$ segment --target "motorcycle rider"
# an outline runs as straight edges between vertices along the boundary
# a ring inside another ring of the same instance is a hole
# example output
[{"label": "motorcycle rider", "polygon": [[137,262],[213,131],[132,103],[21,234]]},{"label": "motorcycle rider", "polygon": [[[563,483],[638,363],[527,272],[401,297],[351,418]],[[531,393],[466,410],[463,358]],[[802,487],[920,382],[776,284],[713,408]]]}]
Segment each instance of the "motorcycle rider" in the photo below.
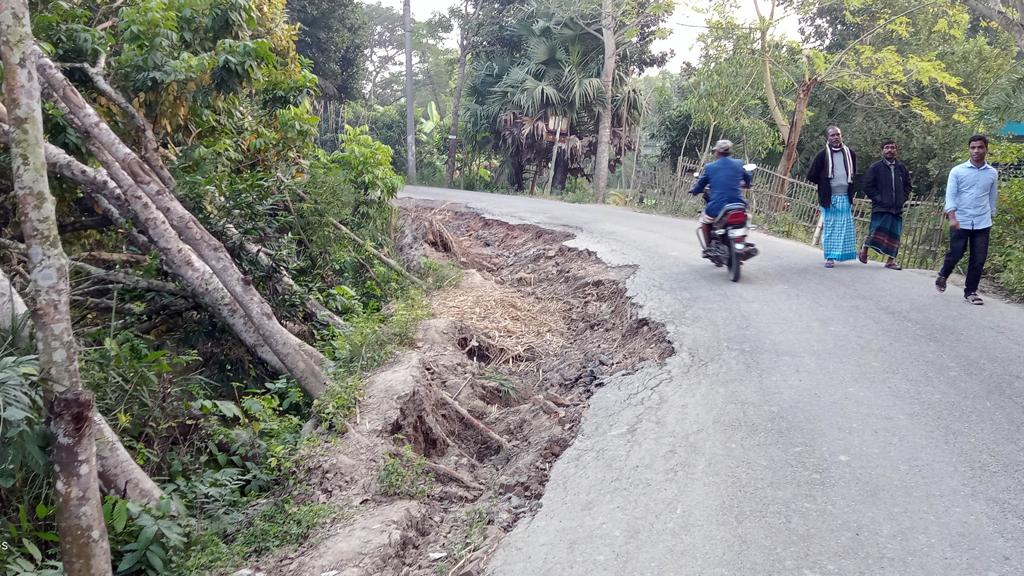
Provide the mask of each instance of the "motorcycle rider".
[{"label": "motorcycle rider", "polygon": [[694,195],[702,193],[710,184],[710,198],[699,218],[706,248],[704,256],[707,257],[712,225],[728,204],[739,203],[746,205],[746,201],[740,189],[741,186],[747,189],[751,187],[752,175],[743,168],[742,160],[731,158],[732,141],[723,139],[715,143],[714,150],[717,160],[706,165],[703,174],[697,181],[689,192]]}]

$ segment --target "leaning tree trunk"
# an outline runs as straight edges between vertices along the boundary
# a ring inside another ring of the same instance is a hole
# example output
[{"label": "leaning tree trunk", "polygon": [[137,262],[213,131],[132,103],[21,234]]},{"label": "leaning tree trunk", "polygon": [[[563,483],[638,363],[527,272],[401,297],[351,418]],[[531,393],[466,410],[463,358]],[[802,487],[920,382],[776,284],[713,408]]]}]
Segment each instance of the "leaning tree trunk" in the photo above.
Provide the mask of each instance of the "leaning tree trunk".
[{"label": "leaning tree trunk", "polygon": [[416,184],[416,131],[414,106],[415,102],[413,67],[412,24],[410,0],[404,0],[403,9],[403,20],[405,51],[405,82],[406,104],[406,136],[407,158],[407,179],[410,184]]},{"label": "leaning tree trunk", "polygon": [[461,101],[464,89],[468,56],[468,34],[462,30],[462,40],[460,44],[460,53],[455,92],[453,96],[453,102],[450,131],[448,138],[448,152],[445,182],[448,187],[452,186],[456,164],[459,130],[459,120],[461,105]]},{"label": "leaning tree trunk", "polygon": [[107,170],[111,178],[126,195],[138,202],[142,199],[130,190],[140,190],[166,219],[178,237],[200,257],[242,309],[265,343],[287,370],[311,396],[317,397],[325,390],[327,378],[323,370],[324,358],[319,352],[290,333],[280,324],[271,308],[248,279],[243,276],[222,244],[205,229],[192,214],[187,211],[136,154],[121,141],[61,73],[54,63],[40,54],[37,60],[37,68],[55,98],[69,114],[69,120],[83,135],[90,150]]},{"label": "leaning tree trunk", "polygon": [[34,65],[34,44],[26,0],[7,0],[0,10],[0,53],[4,66],[4,86],[12,129],[10,150],[14,186],[23,233],[27,244],[32,281],[37,292],[33,313],[47,416],[51,436],[55,477],[56,519],[64,571],[71,576],[111,575],[111,557],[101,504],[92,426],[93,394],[82,389],[74,330],[71,322],[68,259],[61,246],[56,217],[56,201],[49,191],[45,156],[39,80]]},{"label": "leaning tree trunk", "polygon": [[634,157],[634,161],[632,169],[632,174],[630,180],[630,191],[635,188],[636,173],[640,155],[642,143],[642,128],[646,111],[646,106],[641,110],[641,114],[637,128],[637,136],[635,145],[636,147]]},{"label": "leaning tree trunk", "polygon": [[691,116],[691,122],[683,141],[677,161],[676,174],[676,180],[677,184],[681,180],[686,147],[693,129],[694,123]]},{"label": "leaning tree trunk", "polygon": [[557,163],[558,157],[559,144],[561,137],[561,128],[562,126],[561,117],[559,117],[558,124],[553,144],[551,161],[549,167],[548,178],[545,190],[547,194],[551,194],[552,186],[554,181],[555,169]]},{"label": "leaning tree trunk", "polygon": [[613,83],[615,71],[617,50],[615,32],[616,23],[612,6],[613,0],[603,0],[602,15],[602,38],[604,49],[603,65],[601,75],[601,82],[605,100],[599,114],[598,137],[594,176],[594,182],[595,202],[604,203],[606,199],[609,173],[609,164],[611,144],[611,134],[613,107]]},{"label": "leaning tree trunk", "polygon": [[[112,202],[122,202],[129,205],[137,227],[149,235],[160,254],[163,263],[170,272],[180,279],[193,297],[220,320],[258,357],[279,373],[286,374],[287,370],[266,344],[259,332],[249,320],[242,309],[209,268],[190,247],[181,242],[167,220],[143,192],[135,186],[130,186],[126,195],[103,170],[84,166],[55,146],[47,145],[47,161],[53,171],[83,187],[91,187],[96,193]],[[100,151],[103,156],[111,162],[108,155]]]},{"label": "leaning tree trunk", "polygon": [[[257,331],[248,320],[241,308],[196,254],[178,239],[166,220],[140,192],[134,203],[141,211],[141,216],[129,204],[129,200],[103,170],[85,166],[56,146],[46,144],[46,158],[50,170],[89,191],[97,198],[104,200],[109,205],[124,205],[127,212],[131,214],[137,227],[157,239],[156,246],[166,269],[183,281],[191,296],[225,324],[254,354],[278,373],[287,374],[285,368],[267,346]],[[5,134],[5,126],[0,125],[0,142]],[[137,229],[134,234],[141,236]],[[106,482],[101,476],[101,482]]]},{"label": "leaning tree trunk", "polygon": [[[789,124],[789,132],[786,138],[784,152],[777,168],[777,173],[784,177],[789,178],[797,157],[797,148],[803,127],[806,121],[809,99],[817,83],[817,77],[812,77],[799,84],[792,120]],[[787,193],[788,181],[784,178],[780,178],[775,192],[778,205],[774,208],[780,208]]]}]

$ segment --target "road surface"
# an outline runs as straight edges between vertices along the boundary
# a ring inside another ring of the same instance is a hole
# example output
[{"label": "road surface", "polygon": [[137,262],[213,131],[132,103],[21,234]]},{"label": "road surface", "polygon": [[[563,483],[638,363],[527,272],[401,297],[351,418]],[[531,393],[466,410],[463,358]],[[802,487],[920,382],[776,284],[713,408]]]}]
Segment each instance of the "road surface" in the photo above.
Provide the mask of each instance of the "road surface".
[{"label": "road surface", "polygon": [[639,267],[627,286],[645,315],[666,325],[678,353],[662,365],[616,379],[595,394],[575,444],[556,462],[538,515],[517,525],[491,562],[491,576],[792,575],[1024,575],[1024,308],[989,297],[981,308],[964,303],[960,286],[936,294],[931,271],[888,271],[876,263],[847,262],[827,271],[819,249],[755,233],[762,254],[745,265],[741,283],[729,283],[726,272],[699,258],[693,221],[643,214],[608,206],[575,205],[530,198],[408,187],[403,195],[469,204],[491,217],[571,231],[578,237],[570,245],[594,250],[606,263]]}]

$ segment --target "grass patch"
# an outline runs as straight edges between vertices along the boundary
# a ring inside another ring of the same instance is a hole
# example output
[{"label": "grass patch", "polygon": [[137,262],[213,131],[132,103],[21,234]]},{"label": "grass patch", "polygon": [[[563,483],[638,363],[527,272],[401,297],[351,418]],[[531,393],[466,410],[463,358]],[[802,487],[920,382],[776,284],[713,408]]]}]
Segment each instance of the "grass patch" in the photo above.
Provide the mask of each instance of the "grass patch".
[{"label": "grass patch", "polygon": [[448,576],[455,567],[460,565],[463,561],[479,549],[484,543],[487,533],[486,527],[491,523],[491,513],[483,507],[473,507],[466,511],[464,528],[461,537],[452,540],[448,547],[447,557],[435,567],[435,573],[439,576]]},{"label": "grass patch", "polygon": [[385,463],[378,477],[379,483],[383,494],[387,496],[420,499],[426,497],[434,487],[434,479],[426,469],[426,458],[413,452],[411,445],[406,445],[401,450],[401,455],[387,455]]},{"label": "grass patch", "polygon": [[422,263],[423,273],[423,280],[431,290],[439,290],[457,285],[461,282],[464,271],[456,265],[450,262],[440,262],[427,258],[423,258]]},{"label": "grass patch", "polygon": [[194,537],[187,557],[175,566],[174,574],[202,576],[220,574],[234,569],[255,558],[282,551],[292,551],[306,540],[310,532],[325,522],[338,516],[340,511],[327,504],[295,504],[289,499],[283,499],[266,507],[246,522],[241,530],[227,539],[211,531],[205,531]]}]

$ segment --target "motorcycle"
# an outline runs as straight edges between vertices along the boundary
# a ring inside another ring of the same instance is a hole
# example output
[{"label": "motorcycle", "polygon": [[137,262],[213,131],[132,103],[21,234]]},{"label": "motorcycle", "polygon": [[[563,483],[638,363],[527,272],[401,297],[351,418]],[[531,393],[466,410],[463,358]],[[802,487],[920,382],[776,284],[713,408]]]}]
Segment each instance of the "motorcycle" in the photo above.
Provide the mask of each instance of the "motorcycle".
[{"label": "motorcycle", "polygon": [[[738,282],[741,275],[741,267],[744,262],[758,255],[759,251],[753,243],[746,241],[750,229],[748,216],[745,204],[727,204],[712,225],[709,244],[705,244],[703,232],[700,227],[696,231],[704,256],[718,267],[728,266],[731,281]],[[756,170],[756,165],[748,164],[743,167],[749,172]]]}]

